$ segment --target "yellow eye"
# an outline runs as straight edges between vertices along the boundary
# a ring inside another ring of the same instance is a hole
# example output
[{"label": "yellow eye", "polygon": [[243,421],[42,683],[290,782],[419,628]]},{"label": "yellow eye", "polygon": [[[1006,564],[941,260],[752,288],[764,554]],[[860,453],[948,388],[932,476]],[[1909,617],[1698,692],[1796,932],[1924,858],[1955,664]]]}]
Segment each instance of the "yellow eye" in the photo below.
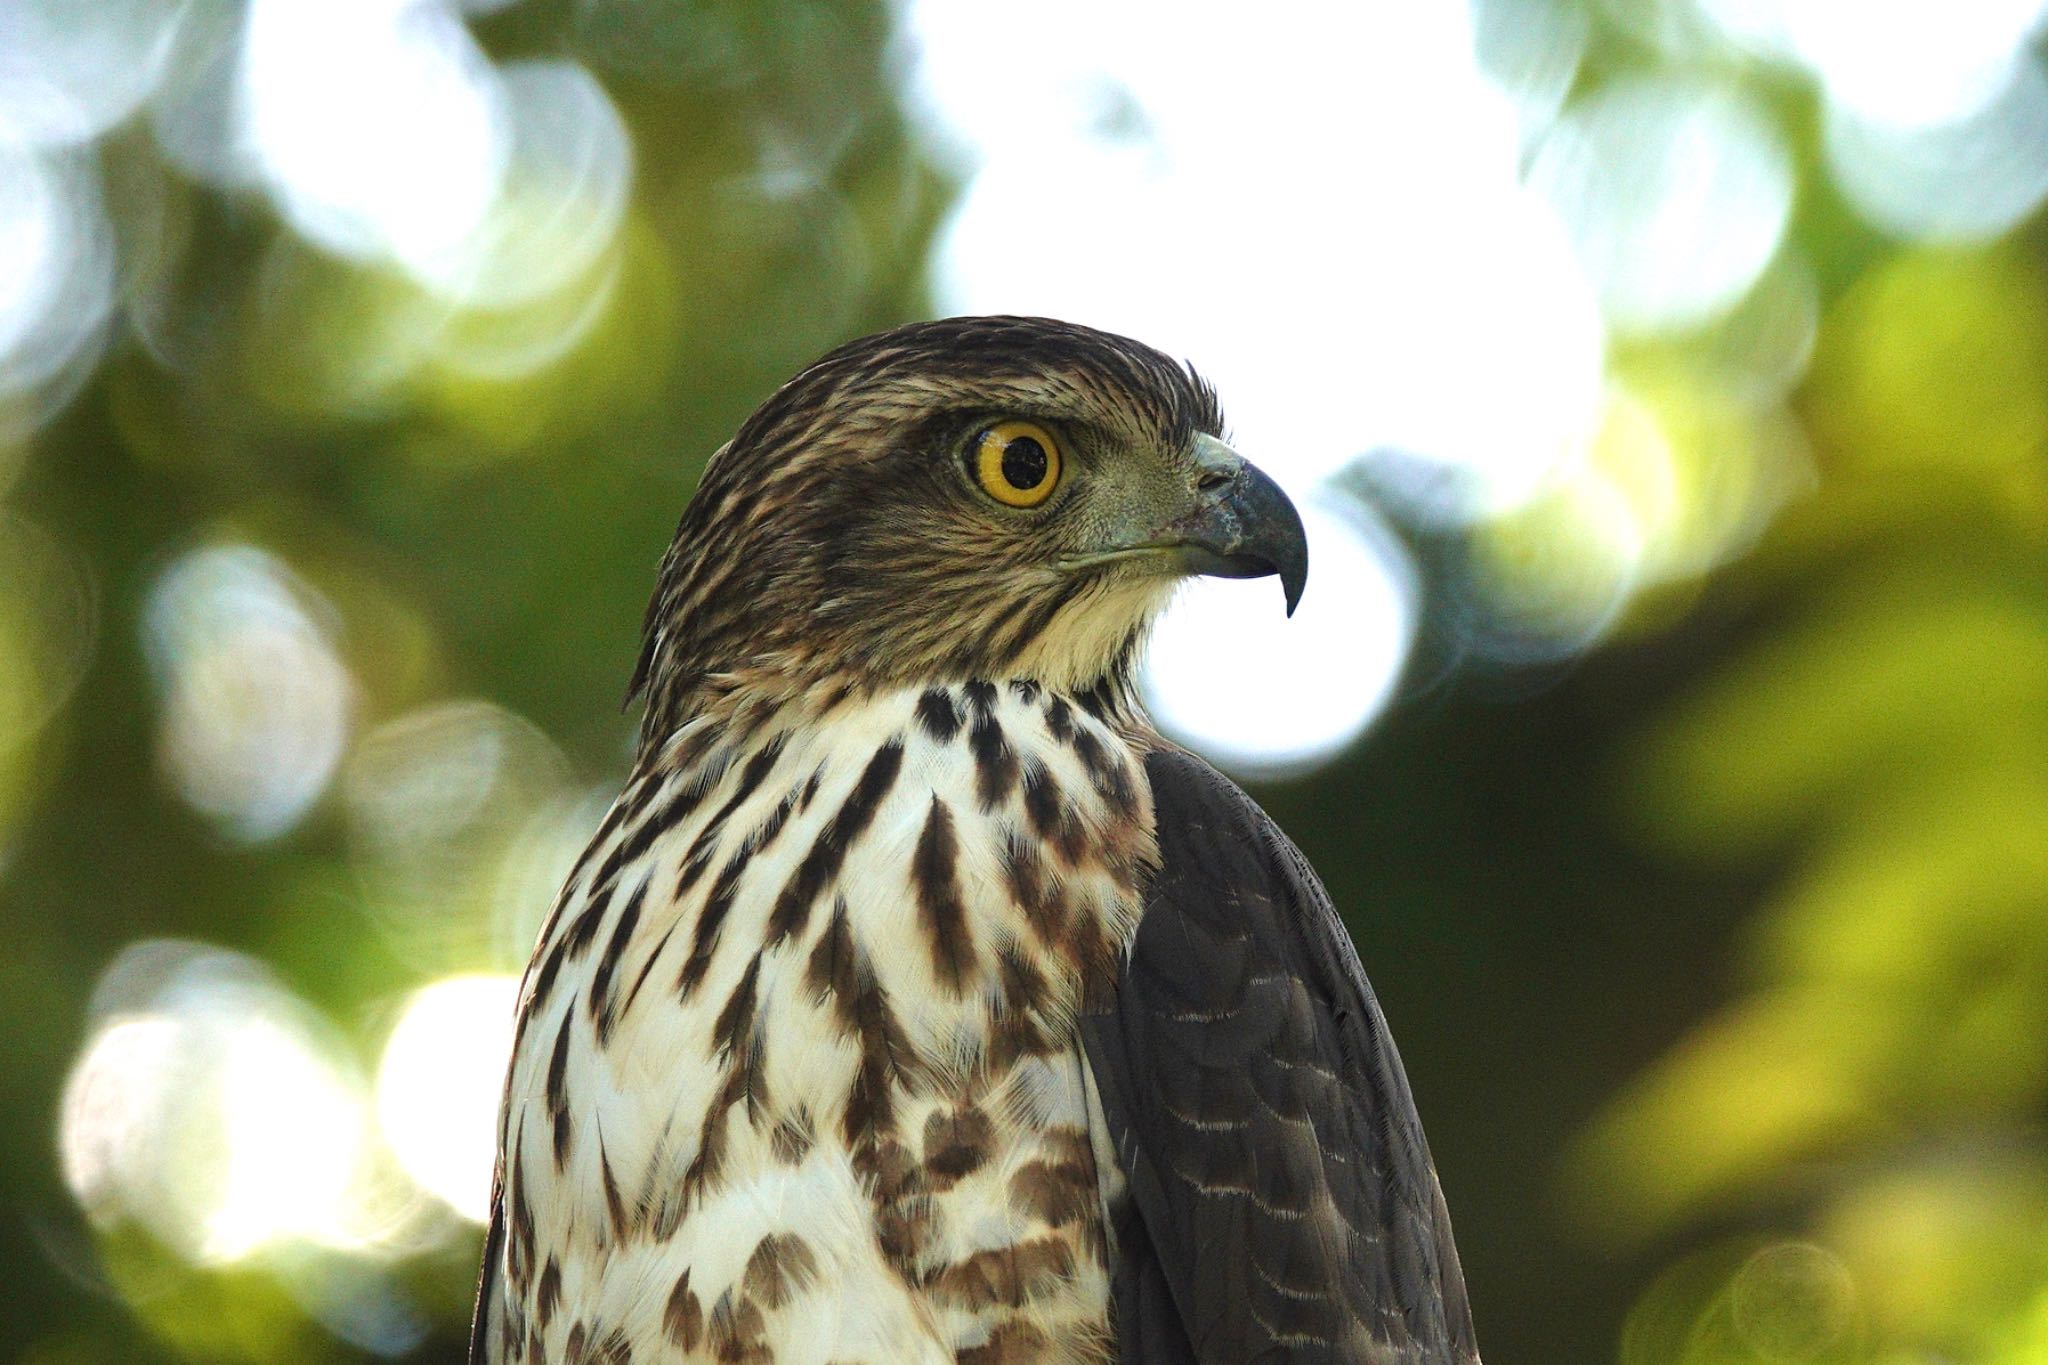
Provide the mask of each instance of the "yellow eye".
[{"label": "yellow eye", "polygon": [[1061,478],[1061,458],[1058,444],[1043,428],[1023,420],[1008,420],[985,429],[977,439],[972,458],[973,468],[981,488],[1004,505],[1021,508],[1035,507],[1048,500]]}]

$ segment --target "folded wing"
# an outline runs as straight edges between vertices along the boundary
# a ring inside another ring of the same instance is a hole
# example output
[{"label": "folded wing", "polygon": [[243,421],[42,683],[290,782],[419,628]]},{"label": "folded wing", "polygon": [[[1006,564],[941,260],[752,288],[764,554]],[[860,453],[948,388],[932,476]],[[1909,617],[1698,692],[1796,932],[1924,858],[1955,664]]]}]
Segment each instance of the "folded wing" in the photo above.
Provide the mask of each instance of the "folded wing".
[{"label": "folded wing", "polygon": [[1375,1365],[1474,1365],[1479,1358],[1448,1215],[1400,1060],[1349,937],[1304,857],[1244,793],[1196,757],[1165,748],[1148,759],[1162,862],[1114,998],[1083,1019],[1083,1036],[1106,1122],[1132,1197],[1119,1218],[1116,1296],[1120,1360],[1240,1365],[1254,1361],[1371,1362]]}]

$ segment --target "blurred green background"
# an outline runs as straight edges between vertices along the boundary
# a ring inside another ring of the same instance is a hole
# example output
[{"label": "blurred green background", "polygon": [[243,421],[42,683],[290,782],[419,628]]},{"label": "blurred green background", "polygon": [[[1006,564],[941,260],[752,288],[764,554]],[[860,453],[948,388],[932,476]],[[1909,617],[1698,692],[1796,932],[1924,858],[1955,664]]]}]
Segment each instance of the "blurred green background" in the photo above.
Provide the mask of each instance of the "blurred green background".
[{"label": "blurred green background", "polygon": [[1060,312],[1186,353],[1217,378],[1245,449],[1315,507],[1319,573],[1292,628],[1267,598],[1194,597],[1165,628],[1148,690],[1164,723],[1243,774],[1328,880],[1399,1034],[1454,1213],[1486,1355],[1495,1365],[2048,1362],[2048,234],[2048,102],[2038,0],[1496,0],[1464,6],[826,4],[684,0],[0,0],[0,1355],[25,1362],[460,1360],[512,984],[549,896],[623,775],[634,718],[618,709],[654,568],[703,460],[783,377],[846,337],[941,311]]}]

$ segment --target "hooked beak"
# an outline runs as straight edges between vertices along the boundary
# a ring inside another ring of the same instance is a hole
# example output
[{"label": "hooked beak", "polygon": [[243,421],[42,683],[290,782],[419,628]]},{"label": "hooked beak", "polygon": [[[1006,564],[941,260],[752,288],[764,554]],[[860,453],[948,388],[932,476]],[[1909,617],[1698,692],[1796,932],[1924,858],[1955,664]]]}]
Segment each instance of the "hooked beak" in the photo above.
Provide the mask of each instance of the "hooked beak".
[{"label": "hooked beak", "polygon": [[1172,574],[1248,578],[1276,575],[1281,579],[1288,616],[1293,614],[1304,589],[1309,558],[1304,527],[1296,508],[1271,478],[1214,437],[1199,433],[1194,439],[1195,480],[1177,489],[1165,509],[1133,505],[1127,512],[1131,524],[1112,532],[1108,544],[1063,558],[1058,565],[1067,571],[1088,570],[1111,564],[1137,564]]},{"label": "hooked beak", "polygon": [[1308,550],[1303,522],[1293,504],[1271,478],[1214,437],[1196,435],[1194,455],[1203,473],[1196,489],[1194,508],[1160,538],[1171,546],[1183,571],[1210,576],[1251,579],[1276,574],[1281,580],[1288,616],[1292,615],[1304,590],[1308,564]]}]

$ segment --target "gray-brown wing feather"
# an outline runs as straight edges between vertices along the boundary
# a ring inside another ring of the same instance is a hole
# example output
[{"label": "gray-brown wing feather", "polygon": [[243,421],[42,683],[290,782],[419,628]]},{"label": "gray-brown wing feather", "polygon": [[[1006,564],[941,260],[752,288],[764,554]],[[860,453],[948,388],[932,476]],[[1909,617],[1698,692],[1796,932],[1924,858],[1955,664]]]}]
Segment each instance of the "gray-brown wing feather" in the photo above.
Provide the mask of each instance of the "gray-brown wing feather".
[{"label": "gray-brown wing feather", "polygon": [[1162,863],[1113,999],[1083,1019],[1083,1040],[1132,1197],[1119,1226],[1116,1292],[1120,1359],[1128,1365],[1176,1362],[1327,1361],[1403,1365],[1468,1365],[1479,1357],[1447,1212],[1401,1063],[1356,953],[1323,888],[1298,851],[1246,795],[1200,760],[1170,748],[1148,758]]}]

